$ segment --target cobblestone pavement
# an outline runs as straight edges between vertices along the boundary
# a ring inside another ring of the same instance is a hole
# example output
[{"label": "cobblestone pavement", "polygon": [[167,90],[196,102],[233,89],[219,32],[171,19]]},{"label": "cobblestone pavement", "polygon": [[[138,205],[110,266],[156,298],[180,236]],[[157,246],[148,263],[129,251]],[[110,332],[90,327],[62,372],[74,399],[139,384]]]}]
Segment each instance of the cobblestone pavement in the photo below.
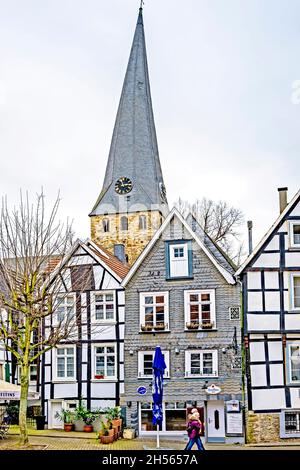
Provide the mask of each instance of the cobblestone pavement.
[{"label": "cobblestone pavement", "polygon": [[[141,438],[130,440],[120,439],[112,444],[108,445],[102,445],[93,437],[86,438],[70,437],[51,437],[43,435],[30,436],[30,443],[33,450],[103,450],[107,451],[112,450],[155,450],[156,444],[155,439],[147,439]],[[255,447],[239,445],[221,445],[205,444],[206,450],[295,450],[300,450],[300,444],[287,444],[284,446],[273,445],[267,446],[257,446]],[[161,439],[160,444],[162,450],[183,450],[185,445],[185,440],[179,437],[178,441],[174,439],[170,440],[165,439]],[[0,441],[0,450],[17,450],[18,438],[17,434],[11,434],[5,439]]]}]

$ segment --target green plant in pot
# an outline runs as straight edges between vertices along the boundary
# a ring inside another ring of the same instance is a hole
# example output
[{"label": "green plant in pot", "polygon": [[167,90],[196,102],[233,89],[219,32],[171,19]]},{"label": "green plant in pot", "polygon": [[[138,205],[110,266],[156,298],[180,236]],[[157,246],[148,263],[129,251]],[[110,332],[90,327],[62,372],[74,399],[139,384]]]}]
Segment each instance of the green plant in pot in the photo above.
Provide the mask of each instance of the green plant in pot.
[{"label": "green plant in pot", "polygon": [[115,406],[117,407],[108,408],[106,412],[106,416],[112,423],[113,428],[114,426],[121,427],[122,422],[121,415],[121,407],[119,406]]},{"label": "green plant in pot", "polygon": [[108,419],[106,422],[106,424],[103,420],[101,423],[101,433],[99,433],[99,436],[102,444],[109,444],[113,442],[114,440],[114,431],[115,430],[111,429],[111,423]]},{"label": "green plant in pot", "polygon": [[83,428],[85,432],[92,432],[93,430],[93,422],[98,418],[99,414],[99,413],[91,411],[81,405],[75,410],[75,415],[77,420],[81,420],[85,423],[84,428]]},{"label": "green plant in pot", "polygon": [[74,424],[73,422],[74,418],[74,414],[73,412],[69,410],[61,409],[60,411],[55,414],[55,418],[63,422],[64,424],[64,430],[67,432],[69,432],[73,430],[74,428]]}]

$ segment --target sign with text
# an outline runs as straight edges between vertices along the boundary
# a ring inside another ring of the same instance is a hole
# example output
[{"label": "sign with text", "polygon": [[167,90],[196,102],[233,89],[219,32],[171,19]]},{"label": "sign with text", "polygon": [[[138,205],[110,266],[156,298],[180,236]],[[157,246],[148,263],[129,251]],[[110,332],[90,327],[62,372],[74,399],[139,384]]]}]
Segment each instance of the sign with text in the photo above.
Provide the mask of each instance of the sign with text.
[{"label": "sign with text", "polygon": [[0,391],[0,400],[19,400],[20,398],[20,392],[18,391]]},{"label": "sign with text", "polygon": [[212,384],[206,388],[206,393],[211,395],[215,395],[220,393],[221,392],[221,388],[214,384]]},{"label": "sign with text", "polygon": [[243,434],[243,430],[242,413],[227,413],[226,418],[226,420],[227,434],[238,435],[239,435]]}]

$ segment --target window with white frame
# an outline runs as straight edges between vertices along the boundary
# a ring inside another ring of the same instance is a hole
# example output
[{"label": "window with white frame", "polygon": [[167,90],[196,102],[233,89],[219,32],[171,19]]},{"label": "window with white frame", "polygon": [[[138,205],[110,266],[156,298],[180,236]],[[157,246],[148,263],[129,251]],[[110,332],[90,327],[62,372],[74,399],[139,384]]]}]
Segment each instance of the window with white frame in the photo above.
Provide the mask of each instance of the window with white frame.
[{"label": "window with white frame", "polygon": [[153,293],[140,293],[140,322],[142,331],[163,330],[167,330],[169,321],[169,307],[168,292],[155,292]]},{"label": "window with white frame", "polygon": [[[153,371],[152,367],[155,351],[139,351],[138,354],[138,377],[143,378],[152,377]],[[165,361],[166,367],[164,374],[164,377],[170,377],[170,355],[169,351],[162,351],[163,356]]]},{"label": "window with white frame", "polygon": [[187,242],[180,243],[176,242],[172,243],[168,242],[167,245],[167,260],[166,258],[167,266],[167,278],[179,278],[190,277],[192,276],[191,259],[191,243],[187,241]]},{"label": "window with white frame", "polygon": [[100,344],[94,345],[93,372],[93,380],[113,379],[117,378],[116,377],[116,349],[115,345],[111,344]]},{"label": "window with white frame", "polygon": [[300,430],[300,411],[298,410],[293,410],[291,411],[285,411],[284,414],[284,430],[287,435],[299,434]]},{"label": "window with white frame", "polygon": [[114,292],[103,292],[99,293],[92,293],[92,317],[94,321],[100,321],[98,322],[107,321],[115,321],[115,309]]},{"label": "window with white frame", "polygon": [[290,247],[293,248],[299,248],[300,250],[300,222],[298,221],[296,222],[290,222],[289,228],[290,234]]},{"label": "window with white frame", "polygon": [[288,347],[289,357],[289,361],[288,365],[289,369],[290,381],[291,383],[296,382],[300,382],[300,344],[289,344]]},{"label": "window with white frame", "polygon": [[292,310],[300,310],[300,274],[292,274],[291,277],[291,306]]},{"label": "window with white frame", "polygon": [[184,291],[185,301],[185,313],[186,327],[187,329],[210,328],[215,327],[216,322],[215,303],[215,290],[194,290],[192,291]]},{"label": "window with white frame", "polygon": [[58,323],[64,323],[69,322],[74,318],[75,314],[75,294],[62,294],[57,296],[56,318]]},{"label": "window with white frame", "polygon": [[190,350],[186,352],[186,358],[185,356],[186,364],[185,363],[186,370],[186,377],[218,377],[218,350]]},{"label": "window with white frame", "polygon": [[71,346],[67,345],[69,346],[57,347],[55,351],[55,378],[58,380],[70,380],[75,379],[75,346]]}]

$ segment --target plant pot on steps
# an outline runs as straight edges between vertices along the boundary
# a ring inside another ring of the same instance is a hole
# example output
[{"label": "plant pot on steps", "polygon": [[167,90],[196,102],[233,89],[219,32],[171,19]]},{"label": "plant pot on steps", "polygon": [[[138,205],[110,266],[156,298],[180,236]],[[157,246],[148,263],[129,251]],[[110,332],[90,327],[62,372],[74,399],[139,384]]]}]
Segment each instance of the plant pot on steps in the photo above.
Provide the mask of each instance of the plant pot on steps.
[{"label": "plant pot on steps", "polygon": [[64,423],[64,430],[65,432],[69,432],[73,431],[74,427],[74,424],[70,423]]},{"label": "plant pot on steps", "polygon": [[93,426],[91,425],[84,425],[83,430],[85,432],[93,432]]},{"label": "plant pot on steps", "polygon": [[113,443],[113,436],[108,435],[105,435],[101,436],[101,443],[104,444],[109,444]]}]

